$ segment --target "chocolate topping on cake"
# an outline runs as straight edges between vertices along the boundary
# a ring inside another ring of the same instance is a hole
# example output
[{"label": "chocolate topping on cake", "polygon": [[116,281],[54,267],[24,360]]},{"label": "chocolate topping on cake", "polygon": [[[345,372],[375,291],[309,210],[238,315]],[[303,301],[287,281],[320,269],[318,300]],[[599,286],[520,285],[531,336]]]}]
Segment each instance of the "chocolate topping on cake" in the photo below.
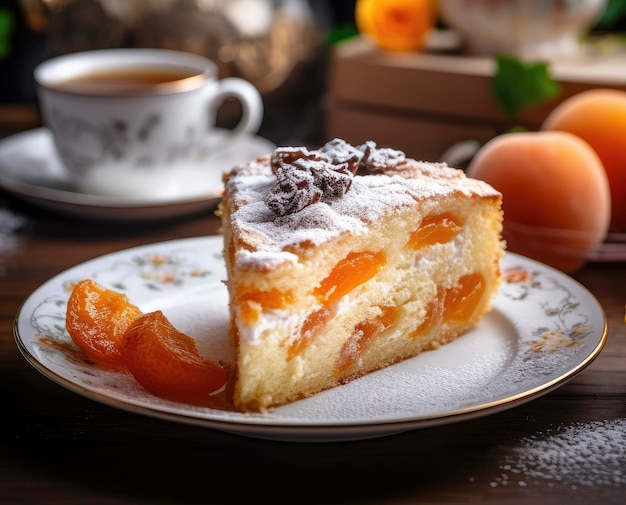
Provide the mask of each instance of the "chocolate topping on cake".
[{"label": "chocolate topping on cake", "polygon": [[340,198],[349,190],[354,176],[360,170],[368,174],[381,173],[383,167],[396,164],[406,159],[404,152],[386,148],[378,149],[375,143],[370,141],[356,148],[341,139],[335,138],[316,151],[310,151],[304,147],[281,147],[276,149],[270,159],[271,168],[278,180],[270,189],[265,200],[269,208],[280,217],[295,213],[321,200],[327,202]]}]

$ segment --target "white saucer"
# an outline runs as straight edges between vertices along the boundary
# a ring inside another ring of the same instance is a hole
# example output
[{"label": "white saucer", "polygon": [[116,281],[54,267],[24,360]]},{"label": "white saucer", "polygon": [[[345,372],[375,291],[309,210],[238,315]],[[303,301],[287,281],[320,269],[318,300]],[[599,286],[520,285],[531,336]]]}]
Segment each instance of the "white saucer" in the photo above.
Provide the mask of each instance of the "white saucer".
[{"label": "white saucer", "polygon": [[[211,155],[207,161],[211,166],[206,178],[198,184],[190,185],[193,193],[158,200],[94,195],[79,192],[74,188],[64,167],[57,155],[50,132],[47,128],[38,128],[8,137],[0,141],[0,187],[21,199],[40,207],[75,216],[104,219],[129,220],[161,219],[190,214],[215,207],[221,197],[222,189],[221,174],[237,164],[272,152],[276,146],[268,140],[258,136],[247,136],[229,143]],[[214,137],[208,142],[217,144],[228,135],[228,130],[218,129]]]}]

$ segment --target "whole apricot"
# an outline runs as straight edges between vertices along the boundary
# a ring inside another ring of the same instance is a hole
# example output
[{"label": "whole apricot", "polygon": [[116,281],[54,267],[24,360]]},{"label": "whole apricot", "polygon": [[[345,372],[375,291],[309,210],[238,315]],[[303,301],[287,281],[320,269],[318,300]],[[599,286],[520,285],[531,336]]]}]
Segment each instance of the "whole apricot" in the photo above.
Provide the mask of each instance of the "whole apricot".
[{"label": "whole apricot", "polygon": [[584,140],[570,133],[554,131],[508,133],[500,135],[487,142],[478,152],[468,166],[467,175],[487,182],[502,193],[504,214],[503,237],[507,243],[507,249],[541,261],[565,272],[571,272],[581,267],[589,254],[605,239],[610,221],[610,192],[608,179],[601,161],[595,151]]},{"label": "whole apricot", "polygon": [[546,118],[540,129],[548,131],[565,131],[576,135],[583,139],[596,151],[602,162],[608,177],[611,193],[612,209],[610,231],[626,232],[626,92],[613,89],[597,88],[577,94],[563,101]]}]

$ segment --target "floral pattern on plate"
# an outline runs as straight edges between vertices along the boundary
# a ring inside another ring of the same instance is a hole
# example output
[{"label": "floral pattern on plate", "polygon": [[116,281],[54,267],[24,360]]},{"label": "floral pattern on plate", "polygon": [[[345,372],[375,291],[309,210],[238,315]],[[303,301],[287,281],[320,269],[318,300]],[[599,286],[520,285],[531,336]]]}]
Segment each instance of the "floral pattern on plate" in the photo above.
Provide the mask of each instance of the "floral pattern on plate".
[{"label": "floral pattern on plate", "polygon": [[[522,267],[510,267],[503,272],[504,287],[501,292],[503,296],[510,297],[514,300],[523,301],[527,298],[534,295],[538,299],[538,303],[546,317],[544,325],[538,325],[531,333],[537,338],[526,341],[531,351],[536,353],[547,352],[557,352],[566,348],[580,346],[586,337],[595,331],[589,324],[589,317],[583,311],[574,293],[556,278],[542,275],[536,271],[529,271]],[[540,298],[540,293],[546,296]]]},{"label": "floral pattern on plate", "polygon": [[339,387],[262,414],[251,414],[180,404],[155,397],[137,385],[130,374],[105,371],[88,362],[73,345],[64,327],[66,303],[73,283],[88,277],[109,288],[124,292],[144,311],[162,309],[175,326],[196,339],[200,351],[215,359],[232,358],[228,342],[228,310],[221,236],[158,243],[111,254],[81,264],[51,279],[29,297],[16,319],[16,341],[27,360],[45,375],[72,390],[111,405],[149,415],[198,424],[247,435],[287,440],[327,440],[365,438],[455,421],[508,408],[543,394],[576,375],[598,355],[606,338],[606,318],[596,299],[573,279],[540,263],[508,252],[502,260],[503,281],[492,312],[466,335],[434,352],[427,352]]}]

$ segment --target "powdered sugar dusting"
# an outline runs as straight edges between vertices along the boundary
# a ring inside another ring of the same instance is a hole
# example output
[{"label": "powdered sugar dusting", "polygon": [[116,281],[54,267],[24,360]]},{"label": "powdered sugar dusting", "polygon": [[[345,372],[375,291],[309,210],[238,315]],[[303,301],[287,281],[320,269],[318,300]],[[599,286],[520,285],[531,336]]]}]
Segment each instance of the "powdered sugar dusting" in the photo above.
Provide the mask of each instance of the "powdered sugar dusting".
[{"label": "powdered sugar dusting", "polygon": [[406,156],[403,152],[388,148],[377,148],[376,144],[372,141],[367,141],[362,147],[364,155],[361,163],[366,171],[373,173],[388,167],[394,167],[405,160]]},{"label": "powdered sugar dusting", "polygon": [[[366,157],[373,174],[365,176],[357,175],[352,178],[350,189],[339,197],[308,199],[305,205],[294,205],[294,212],[276,213],[267,205],[266,198],[277,185],[277,177],[271,166],[271,157],[267,156],[234,168],[226,178],[226,195],[232,197],[235,210],[231,217],[233,229],[252,249],[262,253],[264,260],[268,260],[268,253],[276,254],[275,261],[293,261],[294,257],[284,256],[283,251],[292,250],[302,244],[316,246],[346,233],[357,235],[365,233],[370,225],[401,208],[439,196],[446,196],[455,192],[467,195],[499,195],[494,189],[484,183],[465,177],[461,171],[439,164],[420,162],[393,155],[389,149],[375,149],[370,147],[370,151],[366,151]],[[259,260],[253,251],[238,259],[240,266],[252,266]],[[342,162],[354,149],[346,151],[342,148],[324,155]],[[303,160],[305,164],[313,161]]]},{"label": "powdered sugar dusting", "polygon": [[508,457],[499,467],[504,473],[491,482],[491,486],[506,485],[509,479],[516,479],[521,486],[536,484],[566,485],[574,489],[578,486],[590,487],[601,486],[622,487],[626,485],[626,418],[576,423],[560,426],[545,433],[541,433],[524,438],[514,450],[514,454]]}]

